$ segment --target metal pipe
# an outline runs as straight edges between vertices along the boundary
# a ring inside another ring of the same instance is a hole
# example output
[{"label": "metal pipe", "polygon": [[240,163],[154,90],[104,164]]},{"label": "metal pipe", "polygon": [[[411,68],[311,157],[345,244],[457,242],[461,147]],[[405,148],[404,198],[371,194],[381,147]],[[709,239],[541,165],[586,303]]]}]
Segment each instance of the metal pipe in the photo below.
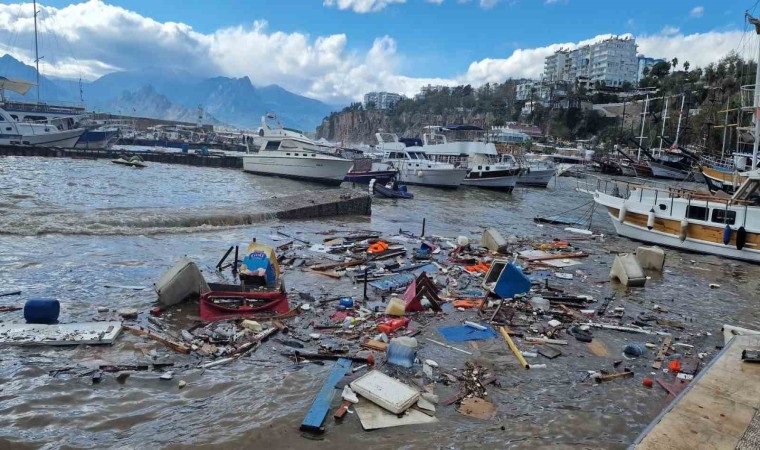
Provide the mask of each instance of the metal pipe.
[{"label": "metal pipe", "polygon": [[36,83],[37,103],[40,103],[40,82],[39,61],[38,42],[38,38],[37,17],[38,13],[36,5],[36,0],[34,0],[33,3],[34,13],[34,17],[35,53],[36,77]]}]

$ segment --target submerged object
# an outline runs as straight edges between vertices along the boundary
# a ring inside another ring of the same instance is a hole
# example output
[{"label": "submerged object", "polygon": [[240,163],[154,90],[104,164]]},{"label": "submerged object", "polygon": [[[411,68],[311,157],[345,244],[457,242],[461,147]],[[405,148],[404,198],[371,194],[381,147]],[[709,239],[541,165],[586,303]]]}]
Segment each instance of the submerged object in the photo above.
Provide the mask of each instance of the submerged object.
[{"label": "submerged object", "polygon": [[232,318],[239,318],[272,314],[270,315],[284,314],[290,311],[286,293],[279,291],[257,292],[239,292],[211,291],[202,295],[200,301],[200,316],[203,321],[213,321]]},{"label": "submerged object", "polygon": [[618,279],[624,286],[639,287],[643,287],[646,282],[646,277],[637,259],[633,254],[624,253],[616,255],[610,273],[610,279]]},{"label": "submerged object", "polygon": [[253,285],[270,288],[276,288],[279,282],[280,272],[276,255],[272,247],[253,241],[248,247],[245,255],[242,259],[239,271],[240,280],[247,285]]},{"label": "submerged object", "polygon": [[390,198],[412,199],[414,197],[412,193],[408,191],[406,185],[396,181],[392,181],[384,185],[373,179],[369,184],[369,193],[379,197]]},{"label": "submerged object", "polygon": [[37,299],[31,299],[26,302],[24,306],[24,318],[28,324],[53,324],[57,323],[60,312],[60,304],[58,300],[52,299],[39,298]]},{"label": "submerged object", "polygon": [[483,282],[483,287],[490,290],[495,294],[501,298],[512,298],[516,295],[525,293],[529,291],[531,286],[531,281],[522,271],[518,266],[506,260],[494,260]]},{"label": "submerged object", "polygon": [[188,258],[184,257],[162,275],[160,279],[154,284],[154,288],[158,296],[158,302],[163,306],[171,306],[192,298],[198,297],[202,294],[209,291],[210,289],[201,272],[195,263]]}]

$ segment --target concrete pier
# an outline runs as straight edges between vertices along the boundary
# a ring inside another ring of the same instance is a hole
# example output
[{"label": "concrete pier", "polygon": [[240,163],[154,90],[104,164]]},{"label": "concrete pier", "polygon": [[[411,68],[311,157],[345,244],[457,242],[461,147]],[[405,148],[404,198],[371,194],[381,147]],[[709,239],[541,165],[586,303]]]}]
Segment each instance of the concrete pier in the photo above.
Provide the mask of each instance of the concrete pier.
[{"label": "concrete pier", "polygon": [[735,336],[713,360],[665,410],[641,434],[631,448],[640,449],[677,449],[690,450],[703,448],[720,449],[757,449],[760,444],[760,364],[741,361],[742,350],[760,350],[760,335],[749,336]]},{"label": "concrete pier", "polygon": [[350,215],[371,215],[371,196],[366,192],[347,189],[330,189],[328,190],[310,191],[295,195],[285,196],[264,200],[259,203],[264,211],[266,211],[276,218],[286,220],[319,218]]},{"label": "concrete pier", "polygon": [[0,156],[61,157],[81,159],[114,159],[124,156],[128,158],[134,155],[138,155],[146,161],[162,163],[209,167],[243,169],[242,155],[215,155],[203,156],[193,153],[146,151],[131,151],[115,149],[102,150],[50,148],[27,146],[0,146]]}]

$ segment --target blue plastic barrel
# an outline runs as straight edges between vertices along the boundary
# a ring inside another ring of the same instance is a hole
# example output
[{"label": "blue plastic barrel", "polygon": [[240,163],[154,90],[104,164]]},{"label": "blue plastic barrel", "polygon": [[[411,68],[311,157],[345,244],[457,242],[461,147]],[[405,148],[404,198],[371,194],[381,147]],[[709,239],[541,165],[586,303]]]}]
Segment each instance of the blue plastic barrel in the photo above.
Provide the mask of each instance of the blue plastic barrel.
[{"label": "blue plastic barrel", "polygon": [[31,299],[26,302],[24,308],[24,317],[27,323],[34,324],[55,324],[58,320],[60,309],[60,304],[58,300],[54,299],[47,299],[42,298],[38,299]]}]

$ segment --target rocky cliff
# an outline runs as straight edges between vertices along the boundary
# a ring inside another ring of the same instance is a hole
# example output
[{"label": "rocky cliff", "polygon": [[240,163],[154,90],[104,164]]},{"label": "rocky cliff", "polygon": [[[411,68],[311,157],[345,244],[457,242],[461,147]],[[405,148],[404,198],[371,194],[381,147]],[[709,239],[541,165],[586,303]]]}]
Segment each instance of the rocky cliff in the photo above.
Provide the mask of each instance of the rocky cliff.
[{"label": "rocky cliff", "polygon": [[375,133],[380,131],[397,133],[400,137],[420,137],[424,126],[433,125],[460,124],[475,125],[485,127],[492,123],[493,115],[489,113],[482,114],[464,111],[449,114],[395,113],[394,111],[364,110],[358,109],[331,114],[317,129],[317,138],[323,138],[335,142],[342,142],[346,145],[351,144],[376,144]]}]

